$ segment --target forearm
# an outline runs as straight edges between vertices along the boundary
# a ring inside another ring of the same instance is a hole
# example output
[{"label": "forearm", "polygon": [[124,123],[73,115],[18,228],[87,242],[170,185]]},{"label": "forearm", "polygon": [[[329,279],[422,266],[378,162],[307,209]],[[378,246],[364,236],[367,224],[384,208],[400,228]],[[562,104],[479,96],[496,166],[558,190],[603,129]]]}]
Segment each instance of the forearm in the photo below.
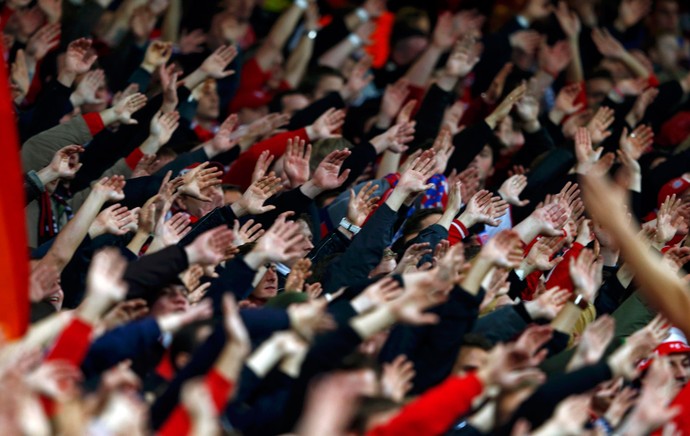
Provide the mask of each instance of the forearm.
[{"label": "forearm", "polygon": [[387,150],[383,155],[381,161],[378,166],[376,175],[376,179],[380,179],[384,177],[389,174],[397,173],[399,168],[401,158],[401,154],[392,152]]},{"label": "forearm", "polygon": [[76,214],[58,234],[54,243],[46,255],[40,262],[54,265],[59,271],[63,270],[84,238],[85,238],[92,223],[95,219],[106,200],[97,191],[92,191]]},{"label": "forearm", "polygon": [[140,255],[139,254],[143,246],[149,237],[149,234],[142,231],[138,230],[132,239],[127,246],[127,249],[136,255]]},{"label": "forearm", "polygon": [[573,83],[580,83],[584,81],[584,75],[581,57],[580,54],[580,48],[579,41],[578,37],[568,39],[572,55],[571,61],[567,69],[568,82]]},{"label": "forearm", "polygon": [[308,34],[304,34],[301,39],[297,47],[291,54],[287,61],[285,80],[292,88],[296,88],[301,83],[306,71],[313,52],[314,40],[308,37]]},{"label": "forearm", "polygon": [[492,262],[481,257],[481,253],[476,258],[471,268],[462,282],[461,286],[471,295],[477,295],[484,279],[489,272],[493,267]]},{"label": "forearm", "polygon": [[339,43],[332,47],[321,56],[318,61],[318,65],[330,67],[336,69],[340,69],[349,57],[358,47],[357,45],[353,44],[350,38],[344,38]]}]

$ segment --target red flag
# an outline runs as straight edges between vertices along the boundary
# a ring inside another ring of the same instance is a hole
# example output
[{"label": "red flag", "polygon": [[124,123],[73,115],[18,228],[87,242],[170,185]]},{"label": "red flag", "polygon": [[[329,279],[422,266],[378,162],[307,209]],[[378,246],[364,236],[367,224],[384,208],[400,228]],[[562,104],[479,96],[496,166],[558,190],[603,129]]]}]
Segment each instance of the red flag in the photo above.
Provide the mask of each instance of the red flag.
[{"label": "red flag", "polygon": [[18,137],[8,78],[8,69],[3,54],[2,38],[0,38],[0,107],[0,141],[2,152],[0,160],[0,174],[2,178],[0,185],[0,277],[2,281],[0,288],[0,327],[6,339],[14,339],[22,336],[27,328],[29,307],[28,290],[28,254],[25,229],[23,177],[21,168]]}]

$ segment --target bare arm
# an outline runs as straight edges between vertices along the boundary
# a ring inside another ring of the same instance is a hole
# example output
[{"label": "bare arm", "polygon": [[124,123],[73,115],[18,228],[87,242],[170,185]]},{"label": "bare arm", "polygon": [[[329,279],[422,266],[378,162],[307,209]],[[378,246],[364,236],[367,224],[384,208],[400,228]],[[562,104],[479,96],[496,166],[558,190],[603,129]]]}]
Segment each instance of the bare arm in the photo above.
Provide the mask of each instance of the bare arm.
[{"label": "bare arm", "polygon": [[275,54],[282,50],[286,42],[302,15],[304,10],[297,6],[297,3],[293,3],[280,17],[276,22],[267,36],[257,51],[255,58],[260,67],[264,71],[268,69]]}]

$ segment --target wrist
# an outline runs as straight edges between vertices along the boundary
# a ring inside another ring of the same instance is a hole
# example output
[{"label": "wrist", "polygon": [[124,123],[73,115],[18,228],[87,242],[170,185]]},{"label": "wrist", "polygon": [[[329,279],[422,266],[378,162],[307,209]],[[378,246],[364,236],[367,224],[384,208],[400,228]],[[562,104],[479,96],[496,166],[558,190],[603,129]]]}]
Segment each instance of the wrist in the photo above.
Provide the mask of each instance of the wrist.
[{"label": "wrist", "polygon": [[268,261],[268,257],[265,252],[252,250],[244,256],[243,260],[251,269],[256,271]]},{"label": "wrist", "polygon": [[498,123],[498,120],[496,116],[492,113],[492,114],[485,118],[484,120],[489,127],[493,130],[495,129]]},{"label": "wrist", "polygon": [[472,227],[477,223],[477,220],[475,216],[466,210],[456,219],[459,221],[469,230]]},{"label": "wrist", "polygon": [[525,122],[523,125],[523,130],[524,130],[528,133],[534,133],[540,130],[542,128],[538,119],[533,119],[535,120],[530,120]]},{"label": "wrist", "polygon": [[70,94],[69,100],[73,108],[77,108],[83,105],[84,104],[84,100],[82,96],[76,91],[75,91]]},{"label": "wrist", "polygon": [[139,147],[142,153],[146,155],[147,154],[156,154],[162,145],[161,141],[154,135],[150,135]]},{"label": "wrist", "polygon": [[565,117],[565,113],[558,109],[554,108],[549,112],[548,116],[551,121],[556,125],[560,125],[560,124]]},{"label": "wrist", "polygon": [[144,70],[150,74],[153,74],[156,68],[156,66],[150,62],[144,61],[140,64],[140,68]]},{"label": "wrist", "polygon": [[323,192],[324,192],[324,189],[317,186],[313,181],[314,180],[309,180],[300,187],[300,191],[307,197],[313,199],[315,198]]},{"label": "wrist", "polygon": [[375,126],[380,129],[383,130],[387,130],[392,124],[393,120],[394,119],[386,114],[380,112],[377,117],[376,125]]},{"label": "wrist", "polygon": [[350,325],[355,332],[363,339],[367,339],[379,332],[391,326],[396,322],[397,318],[389,304],[384,304],[384,305],[366,314],[354,318],[350,321]]},{"label": "wrist", "polygon": [[38,171],[36,174],[39,179],[44,186],[44,187],[48,184],[58,179],[59,177],[58,173],[48,166]]},{"label": "wrist", "polygon": [[103,123],[106,127],[115,123],[118,119],[114,109],[113,108],[109,108],[102,111],[100,113],[101,119]]},{"label": "wrist", "polygon": [[73,84],[76,78],[76,73],[69,71],[64,71],[64,70],[59,73],[57,80],[64,86],[70,88]]},{"label": "wrist", "polygon": [[393,210],[397,212],[403,204],[407,198],[409,194],[408,190],[403,190],[398,184],[391,193],[389,197],[387,198],[385,203]]},{"label": "wrist", "polygon": [[243,216],[247,215],[248,211],[242,200],[243,199],[240,199],[229,206],[237,218],[243,217]]}]

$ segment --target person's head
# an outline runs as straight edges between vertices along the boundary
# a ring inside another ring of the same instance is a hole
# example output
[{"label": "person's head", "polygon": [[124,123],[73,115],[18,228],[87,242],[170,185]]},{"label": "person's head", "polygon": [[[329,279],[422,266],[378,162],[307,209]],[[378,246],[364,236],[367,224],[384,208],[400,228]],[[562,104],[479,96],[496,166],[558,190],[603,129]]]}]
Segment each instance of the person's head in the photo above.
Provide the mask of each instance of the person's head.
[{"label": "person's head", "polygon": [[199,120],[208,122],[217,120],[220,113],[219,102],[220,102],[215,79],[208,79],[201,84],[197,94],[198,102],[196,116]]},{"label": "person's head", "polygon": [[302,214],[296,221],[299,228],[299,233],[304,236],[303,241],[298,244],[299,254],[299,258],[305,257],[314,247],[313,243],[314,235],[313,236],[311,221],[308,215]]},{"label": "person's head", "polygon": [[221,188],[223,192],[223,205],[230,205],[232,204],[241,198],[243,194],[243,191],[240,186],[228,184],[222,184]]},{"label": "person's head", "polygon": [[149,173],[153,174],[171,162],[177,157],[177,153],[173,150],[166,147],[162,147],[156,154],[156,159],[149,169]]},{"label": "person's head", "polygon": [[688,352],[671,354],[667,357],[672,369],[673,375],[679,388],[684,387],[690,380],[690,349]]},{"label": "person's head", "polygon": [[656,36],[654,44],[650,49],[649,53],[653,62],[667,72],[675,72],[679,67],[679,62],[682,53],[677,36],[675,34],[666,32]]},{"label": "person's head", "polygon": [[483,187],[487,179],[494,175],[494,161],[497,156],[497,147],[491,143],[486,143],[482,149],[474,158],[468,167],[476,168],[480,184]]},{"label": "person's head", "polygon": [[184,327],[174,335],[170,348],[169,358],[171,364],[176,371],[181,370],[188,363],[196,349],[209,337],[213,330],[211,323],[208,321],[198,321]]},{"label": "person's head", "polygon": [[[101,84],[96,91],[95,97],[101,101],[100,103],[84,103],[81,107],[82,113],[100,112],[108,108],[109,103],[111,99],[111,95],[110,91],[108,87],[107,77],[105,75]],[[82,76],[77,80],[83,80],[84,76]]]},{"label": "person's head", "polygon": [[339,92],[344,87],[346,80],[342,72],[334,68],[323,66],[319,66],[308,73],[304,80],[303,87],[304,93],[310,96],[312,100],[316,100],[320,99],[331,92]]},{"label": "person's head", "polygon": [[289,90],[276,95],[268,106],[269,113],[280,113],[289,115],[293,115],[294,113],[307,107],[310,103],[309,97],[299,90]]},{"label": "person's head", "polygon": [[586,81],[586,88],[587,106],[592,109],[597,109],[613,88],[615,86],[611,73],[606,70],[600,69],[593,72]]},{"label": "person's head", "polygon": [[493,346],[489,340],[483,336],[478,334],[468,333],[463,338],[463,344],[459,352],[453,369],[453,373],[461,375],[478,369],[484,366],[487,362],[488,356],[490,351]]},{"label": "person's head", "polygon": [[168,314],[187,311],[189,307],[189,303],[187,297],[188,292],[184,285],[180,283],[173,283],[163,288],[157,295],[155,299],[151,303],[149,312],[152,317],[156,317]]},{"label": "person's head", "polygon": [[679,10],[679,5],[677,0],[657,0],[651,15],[651,19],[653,30],[657,33],[666,32],[677,33],[680,25]]},{"label": "person's head", "polygon": [[420,209],[415,211],[407,220],[402,230],[402,240],[406,243],[417,237],[421,231],[437,222],[443,214],[443,210],[439,208],[430,208],[428,209]]},{"label": "person's head", "polygon": [[429,35],[431,31],[431,24],[426,12],[421,9],[406,7],[400,9],[396,15],[391,38],[391,50],[390,59],[396,66],[405,66],[409,65],[417,59],[426,49],[429,43]]},{"label": "person's head", "polygon": [[261,300],[268,300],[268,299],[276,296],[278,291],[278,277],[274,263],[265,266],[266,271],[254,288],[251,295],[256,299]]}]

